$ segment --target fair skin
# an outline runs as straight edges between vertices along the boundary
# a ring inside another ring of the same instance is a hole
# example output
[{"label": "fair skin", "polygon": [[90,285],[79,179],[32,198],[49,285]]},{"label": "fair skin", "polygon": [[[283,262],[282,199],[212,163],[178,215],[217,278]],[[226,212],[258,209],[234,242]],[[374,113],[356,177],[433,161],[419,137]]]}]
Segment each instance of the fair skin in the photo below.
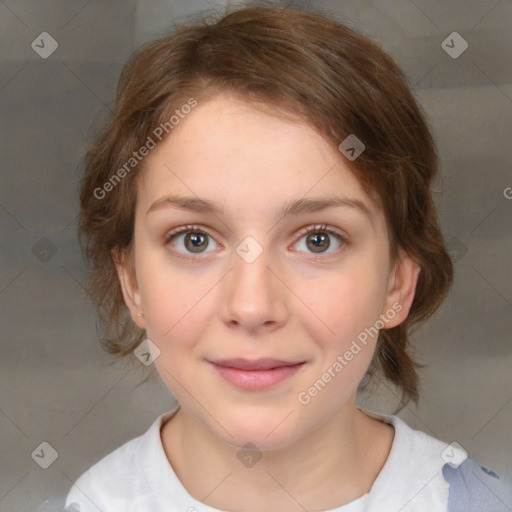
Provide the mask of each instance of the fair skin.
[{"label": "fair skin", "polygon": [[[369,491],[388,456],[394,436],[393,428],[364,414],[355,407],[357,388],[371,361],[377,336],[373,337],[307,405],[297,400],[300,393],[308,390],[366,328],[374,325],[381,315],[394,308],[393,319],[387,318],[386,329],[402,323],[406,318],[413,299],[419,271],[418,265],[402,252],[398,261],[392,263],[384,214],[358,184],[341,152],[309,126],[260,112],[244,101],[222,94],[198,105],[146,159],[138,182],[132,261],[116,259],[125,300],[134,321],[161,352],[155,364],[163,381],[182,406],[173,418],[163,426],[161,436],[164,450],[180,481],[193,497],[214,508],[226,510],[262,511],[326,510],[344,505]],[[271,358],[304,363],[296,373],[267,390],[244,390],[223,379],[207,360],[238,357],[248,359]],[[368,210],[345,205],[278,218],[275,212],[293,200],[334,196],[360,201]],[[220,213],[181,210],[164,202],[148,212],[155,202],[168,195],[195,197],[219,203]],[[254,238],[264,251],[250,264],[235,251],[248,235]],[[252,443],[263,457],[249,468],[236,456],[245,443]],[[198,253],[186,232],[167,242],[166,235],[176,228],[192,224],[203,249]],[[315,252],[315,235],[328,237],[330,246]],[[335,233],[327,236],[323,225]],[[311,227],[309,236],[300,230]]]}]

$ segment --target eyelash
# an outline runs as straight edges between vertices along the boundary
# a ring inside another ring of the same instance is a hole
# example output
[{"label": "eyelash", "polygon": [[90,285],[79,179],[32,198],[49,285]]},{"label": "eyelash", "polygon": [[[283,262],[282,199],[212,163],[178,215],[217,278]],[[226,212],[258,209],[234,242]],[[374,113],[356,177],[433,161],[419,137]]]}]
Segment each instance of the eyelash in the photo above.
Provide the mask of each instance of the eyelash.
[{"label": "eyelash", "polygon": [[[315,262],[319,256],[323,260],[336,256],[343,247],[349,244],[347,237],[328,228],[326,224],[320,225],[309,226],[301,230],[298,234],[298,240],[311,233],[325,233],[338,238],[342,245],[337,249],[329,253],[318,253],[314,259]],[[197,233],[206,235],[213,239],[213,236],[203,229],[198,226],[192,225],[187,225],[176,229],[166,234],[163,243],[167,245],[181,234],[188,233]],[[177,257],[192,260],[197,259],[197,257],[202,258],[199,252],[197,256],[191,255],[185,255],[178,251],[173,251]]]}]

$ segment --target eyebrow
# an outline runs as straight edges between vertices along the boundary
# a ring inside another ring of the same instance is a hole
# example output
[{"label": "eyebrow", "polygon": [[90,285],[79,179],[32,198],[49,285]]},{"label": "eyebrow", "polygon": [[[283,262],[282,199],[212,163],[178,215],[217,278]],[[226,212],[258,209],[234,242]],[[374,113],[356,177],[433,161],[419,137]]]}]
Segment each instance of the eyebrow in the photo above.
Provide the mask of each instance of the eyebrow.
[{"label": "eyebrow", "polygon": [[[330,208],[343,207],[349,207],[357,210],[362,213],[368,218],[372,225],[374,220],[372,213],[366,204],[361,200],[354,198],[334,196],[322,196],[324,197],[306,198],[301,198],[285,204],[274,215],[279,219],[291,216],[322,211]],[[191,196],[187,196],[168,195],[159,199],[152,204],[146,212],[146,216],[150,213],[165,208],[172,208],[199,213],[218,215],[223,215],[223,208],[216,202]]]}]

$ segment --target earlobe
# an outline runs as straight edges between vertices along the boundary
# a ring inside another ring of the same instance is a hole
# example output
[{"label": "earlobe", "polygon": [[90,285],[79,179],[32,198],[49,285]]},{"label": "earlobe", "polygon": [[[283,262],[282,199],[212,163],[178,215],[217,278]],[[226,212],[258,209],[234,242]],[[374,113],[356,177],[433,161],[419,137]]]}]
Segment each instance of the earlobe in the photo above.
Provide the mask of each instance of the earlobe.
[{"label": "earlobe", "polygon": [[112,251],[112,255],[117,272],[125,303],[129,310],[133,321],[139,328],[144,329],[146,328],[144,316],[141,312],[142,310],[141,300],[136,277],[134,265],[129,248],[123,251],[119,250]]},{"label": "earlobe", "polygon": [[[419,264],[415,260],[401,249],[393,272],[391,276],[390,283],[386,300],[386,311],[392,309],[397,313],[386,322],[385,328],[395,327],[404,321],[407,317],[414,299],[418,280],[421,269]],[[401,305],[398,308],[397,304]]]}]

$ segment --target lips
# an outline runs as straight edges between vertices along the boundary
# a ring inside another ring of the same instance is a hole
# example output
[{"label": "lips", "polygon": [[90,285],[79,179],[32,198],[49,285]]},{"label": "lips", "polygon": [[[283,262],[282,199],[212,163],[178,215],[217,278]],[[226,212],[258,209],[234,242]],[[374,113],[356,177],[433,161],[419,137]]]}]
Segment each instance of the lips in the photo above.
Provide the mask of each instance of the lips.
[{"label": "lips", "polygon": [[262,391],[277,387],[282,382],[290,378],[294,375],[305,365],[306,361],[298,362],[281,360],[266,358],[268,359],[248,360],[239,358],[237,359],[227,359],[212,361],[208,361],[220,376],[231,385],[243,390],[250,391]]},{"label": "lips", "polygon": [[302,361],[294,362],[268,358],[255,360],[250,360],[239,358],[235,359],[225,359],[210,361],[212,363],[218,366],[240,370],[253,371],[258,371],[269,370],[277,368],[295,366],[304,362]]}]

